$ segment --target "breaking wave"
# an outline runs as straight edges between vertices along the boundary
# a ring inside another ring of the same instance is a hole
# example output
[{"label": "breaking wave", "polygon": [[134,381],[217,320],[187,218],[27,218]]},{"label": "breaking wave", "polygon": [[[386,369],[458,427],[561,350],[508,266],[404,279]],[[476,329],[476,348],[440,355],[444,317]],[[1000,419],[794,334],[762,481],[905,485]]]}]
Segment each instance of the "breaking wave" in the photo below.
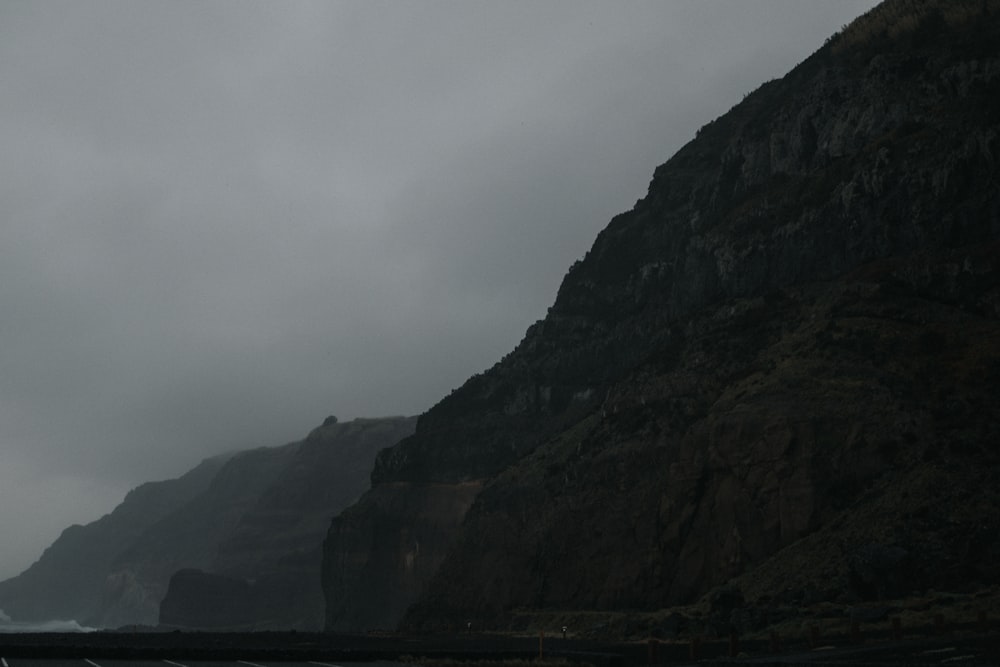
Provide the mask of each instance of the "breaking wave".
[{"label": "breaking wave", "polygon": [[21,622],[13,621],[0,609],[0,633],[59,633],[92,632],[98,629],[80,625],[76,620],[54,620],[39,622]]}]

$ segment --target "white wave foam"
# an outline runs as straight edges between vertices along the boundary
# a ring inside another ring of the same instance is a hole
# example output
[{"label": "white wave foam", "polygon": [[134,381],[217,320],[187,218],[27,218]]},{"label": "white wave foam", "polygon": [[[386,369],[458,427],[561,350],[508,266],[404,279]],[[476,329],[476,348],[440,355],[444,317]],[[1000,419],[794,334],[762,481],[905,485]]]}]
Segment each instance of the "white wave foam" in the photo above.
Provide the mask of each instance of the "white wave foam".
[{"label": "white wave foam", "polygon": [[93,632],[98,628],[83,626],[74,620],[53,620],[34,623],[26,622],[12,622],[7,615],[0,612],[0,633],[58,633]]}]

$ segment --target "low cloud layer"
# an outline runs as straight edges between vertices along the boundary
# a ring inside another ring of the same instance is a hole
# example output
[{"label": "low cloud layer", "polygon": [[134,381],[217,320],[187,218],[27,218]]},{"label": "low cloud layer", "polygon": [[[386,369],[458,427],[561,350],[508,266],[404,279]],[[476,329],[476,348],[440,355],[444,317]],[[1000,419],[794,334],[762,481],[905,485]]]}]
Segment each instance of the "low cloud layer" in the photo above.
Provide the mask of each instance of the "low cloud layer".
[{"label": "low cloud layer", "polygon": [[737,0],[658,2],[393,2],[9,1],[0,6],[0,367],[0,578],[28,566],[68,523],[95,520],[140,482],[174,476],[214,452],[297,440],[329,414],[350,417],[419,413],[513,348],[531,323],[544,315],[568,266],[584,254],[602,226],[644,194],[654,167],[762,82],[783,74],[874,1]]}]

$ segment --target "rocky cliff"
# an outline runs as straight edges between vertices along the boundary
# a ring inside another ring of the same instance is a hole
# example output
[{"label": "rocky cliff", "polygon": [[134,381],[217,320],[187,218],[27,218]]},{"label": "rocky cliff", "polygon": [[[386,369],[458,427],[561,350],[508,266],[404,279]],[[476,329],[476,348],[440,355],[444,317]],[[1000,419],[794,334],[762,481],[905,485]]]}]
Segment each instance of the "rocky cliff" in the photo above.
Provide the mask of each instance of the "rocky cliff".
[{"label": "rocky cliff", "polygon": [[85,526],[75,525],[68,527],[34,564],[18,576],[0,582],[0,608],[14,620],[36,622],[57,619],[84,621],[98,615],[107,575],[117,556],[137,540],[151,526],[171,515],[205,491],[218,471],[225,465],[230,456],[220,456],[206,460],[178,479],[143,484],[130,492],[111,513]]},{"label": "rocky cliff", "polygon": [[[173,578],[160,607],[159,624],[176,627],[215,628],[251,627],[257,629],[279,628],[314,629],[322,628],[325,608],[320,582],[321,546],[332,517],[355,501],[369,486],[369,477],[376,453],[414,432],[415,418],[356,419],[347,423],[330,420],[296,444],[294,452],[282,466],[274,467],[274,477],[252,500],[228,529],[217,533],[211,558],[201,561],[189,560],[183,567],[204,569],[203,573],[184,572]],[[240,594],[222,603],[218,590],[241,590]],[[217,517],[217,508],[206,513]],[[220,613],[220,609],[229,609],[232,613]]]},{"label": "rocky cliff", "polygon": [[[179,479],[139,486],[110,514],[91,524],[71,527],[24,574],[0,583],[0,607],[15,620],[75,619],[89,626],[156,625],[173,575],[180,570],[199,572],[199,586],[186,589],[183,584],[192,579],[181,574],[166,609],[167,623],[182,627],[229,626],[320,628],[324,604],[319,585],[322,540],[331,517],[358,498],[369,486],[369,473],[377,452],[413,432],[414,418],[400,418],[362,419],[341,423],[332,417],[301,441],[277,447],[257,448],[207,460]],[[220,591],[236,591],[228,604],[222,604]],[[215,615],[205,617],[204,606],[211,605]],[[249,590],[255,591],[254,604],[247,604]]]},{"label": "rocky cliff", "polygon": [[266,447],[238,452],[218,471],[204,491],[187,503],[151,526],[117,555],[106,574],[99,612],[88,620],[93,626],[114,627],[134,623],[157,624],[160,603],[166,593],[169,579],[175,571],[185,568],[208,569],[215,559],[220,543],[235,531],[243,517],[279,478],[282,472],[296,456],[300,443],[292,443],[279,447]]},{"label": "rocky cliff", "polygon": [[[515,608],[652,609],[692,601],[713,587],[742,576],[749,594],[776,595],[789,586],[809,586],[825,597],[883,594],[893,586],[858,576],[857,553],[905,553],[907,587],[956,587],[998,582],[1000,506],[953,491],[929,503],[927,479],[979,485],[996,479],[1000,417],[992,403],[1000,387],[1000,53],[1000,2],[888,1],[855,22],[782,79],[763,84],[656,170],[647,195],[603,230],[586,256],[571,267],[546,318],[530,328],[517,349],[420,416],[415,434],[378,456],[370,493],[332,524],[325,544],[324,573],[328,628],[439,627],[477,619],[497,625]],[[803,539],[828,533],[836,554],[805,550]],[[777,564],[794,552],[798,579],[750,574],[788,571]]]}]

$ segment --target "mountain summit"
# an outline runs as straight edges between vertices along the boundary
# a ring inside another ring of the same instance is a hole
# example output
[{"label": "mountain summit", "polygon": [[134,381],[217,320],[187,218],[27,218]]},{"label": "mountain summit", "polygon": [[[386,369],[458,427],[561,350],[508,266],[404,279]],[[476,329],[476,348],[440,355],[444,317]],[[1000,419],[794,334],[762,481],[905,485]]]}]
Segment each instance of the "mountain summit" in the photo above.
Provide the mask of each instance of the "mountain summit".
[{"label": "mountain summit", "polygon": [[843,30],[785,77],[764,84],[655,170],[647,195],[605,227],[586,256],[570,268],[545,319],[532,326],[516,349],[488,371],[474,377],[419,418],[415,433],[378,456],[369,493],[334,520],[326,537],[323,572],[328,629],[433,628],[476,622],[501,627],[517,609],[655,609],[690,602],[727,581],[746,599],[864,600],[926,589],[966,588],[1000,583],[999,414],[994,403],[1000,391],[1000,3],[888,0]]}]

